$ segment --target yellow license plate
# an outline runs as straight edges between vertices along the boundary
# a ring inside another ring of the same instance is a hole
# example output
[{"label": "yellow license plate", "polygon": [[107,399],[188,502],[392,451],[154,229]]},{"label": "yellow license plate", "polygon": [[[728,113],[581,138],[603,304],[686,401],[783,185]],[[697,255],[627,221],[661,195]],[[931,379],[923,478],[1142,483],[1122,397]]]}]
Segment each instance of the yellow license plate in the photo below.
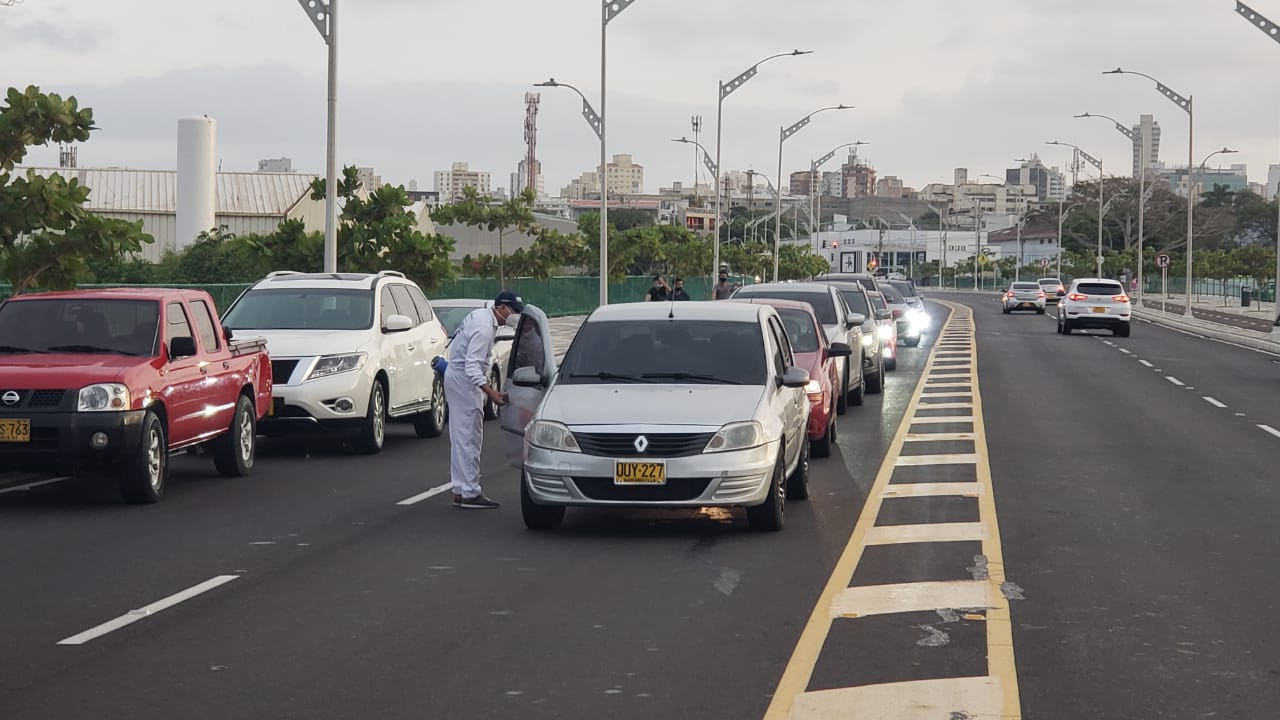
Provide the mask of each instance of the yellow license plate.
[{"label": "yellow license plate", "polygon": [[30,442],[31,431],[30,420],[26,419],[0,419],[0,442],[25,443]]},{"label": "yellow license plate", "polygon": [[664,485],[666,480],[665,469],[665,464],[658,462],[628,462],[618,461],[615,465],[615,485]]},{"label": "yellow license plate", "polygon": [[1093,310],[1094,313],[1103,313],[1107,312],[1107,308],[1103,307],[1094,307]]}]

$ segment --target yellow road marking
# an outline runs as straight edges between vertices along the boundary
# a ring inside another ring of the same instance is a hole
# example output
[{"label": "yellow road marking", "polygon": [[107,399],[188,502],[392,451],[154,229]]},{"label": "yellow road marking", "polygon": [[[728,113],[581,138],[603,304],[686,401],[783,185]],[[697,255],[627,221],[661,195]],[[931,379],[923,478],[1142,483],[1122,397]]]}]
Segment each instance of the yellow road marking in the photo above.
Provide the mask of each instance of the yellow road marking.
[{"label": "yellow road marking", "polygon": [[884,490],[884,497],[923,497],[954,496],[977,497],[983,490],[982,486],[976,482],[928,483],[903,483],[891,484]]},{"label": "yellow road marking", "polygon": [[914,466],[955,465],[967,465],[976,464],[979,460],[979,456],[975,453],[968,454],[945,454],[910,456],[897,456],[895,463],[897,467]]}]

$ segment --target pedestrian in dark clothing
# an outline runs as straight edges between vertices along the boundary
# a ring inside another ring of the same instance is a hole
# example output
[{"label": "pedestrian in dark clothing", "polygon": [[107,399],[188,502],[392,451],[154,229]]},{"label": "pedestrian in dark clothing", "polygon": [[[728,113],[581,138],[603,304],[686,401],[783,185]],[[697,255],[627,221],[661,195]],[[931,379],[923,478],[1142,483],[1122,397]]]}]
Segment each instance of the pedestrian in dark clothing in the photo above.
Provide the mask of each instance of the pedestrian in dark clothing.
[{"label": "pedestrian in dark clothing", "polygon": [[737,284],[730,282],[727,268],[722,267],[719,272],[719,282],[714,286],[713,293],[713,300],[723,300],[730,299],[738,287]]},{"label": "pedestrian in dark clothing", "polygon": [[674,281],[673,287],[670,299],[674,301],[689,301],[691,299],[684,287],[682,278],[676,278]]},{"label": "pedestrian in dark clothing", "polygon": [[670,289],[666,284],[664,279],[660,274],[654,277],[653,285],[646,293],[645,301],[661,302],[670,300]]}]

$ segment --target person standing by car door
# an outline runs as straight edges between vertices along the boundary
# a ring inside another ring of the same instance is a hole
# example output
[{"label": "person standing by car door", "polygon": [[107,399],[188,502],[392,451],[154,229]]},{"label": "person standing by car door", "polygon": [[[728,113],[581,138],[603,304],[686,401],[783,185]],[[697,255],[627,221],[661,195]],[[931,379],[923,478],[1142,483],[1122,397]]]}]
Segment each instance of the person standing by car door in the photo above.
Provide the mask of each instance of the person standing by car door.
[{"label": "person standing by car door", "polygon": [[492,308],[479,308],[471,312],[460,324],[450,345],[444,385],[449,408],[450,472],[454,506],[465,509],[496,509],[500,504],[484,496],[480,483],[480,463],[483,435],[483,405],[486,397],[500,407],[507,402],[500,389],[489,384],[492,351],[497,328],[514,315],[523,312],[524,305],[515,293],[504,290],[497,295]]}]

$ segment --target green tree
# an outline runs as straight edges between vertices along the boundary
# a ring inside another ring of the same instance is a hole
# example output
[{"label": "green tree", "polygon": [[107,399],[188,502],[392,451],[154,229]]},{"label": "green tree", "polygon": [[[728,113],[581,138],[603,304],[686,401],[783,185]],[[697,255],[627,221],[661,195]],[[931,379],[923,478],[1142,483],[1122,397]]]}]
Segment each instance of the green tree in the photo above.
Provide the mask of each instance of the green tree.
[{"label": "green tree", "polygon": [[787,243],[780,246],[778,259],[779,275],[779,280],[796,280],[809,279],[831,270],[830,262],[825,258],[814,253],[808,244]]},{"label": "green tree", "polygon": [[1212,189],[1201,194],[1201,205],[1206,208],[1223,207],[1230,207],[1234,205],[1234,200],[1236,193],[1226,185],[1214,183]]},{"label": "green tree", "polygon": [[[532,188],[527,189],[520,195],[498,204],[489,196],[481,196],[475,187],[464,187],[462,199],[450,204],[443,205],[432,212],[432,220],[441,225],[461,225],[481,228],[498,233],[499,249],[497,260],[499,281],[504,287],[506,282],[504,238],[508,232],[528,232],[537,224],[531,208],[537,194]],[[521,264],[527,263],[526,253],[522,253]]]},{"label": "green tree", "polygon": [[84,142],[95,128],[90,108],[80,108],[75,98],[43,93],[34,85],[23,91],[9,87],[5,106],[0,107],[0,271],[18,293],[37,286],[53,289],[69,288],[90,274],[90,268],[98,263],[138,252],[144,244],[153,242],[153,238],[142,231],[142,223],[102,218],[83,209],[91,191],[73,178],[69,181],[57,173],[45,178],[31,171],[14,178],[11,173],[31,148],[52,143]]}]

